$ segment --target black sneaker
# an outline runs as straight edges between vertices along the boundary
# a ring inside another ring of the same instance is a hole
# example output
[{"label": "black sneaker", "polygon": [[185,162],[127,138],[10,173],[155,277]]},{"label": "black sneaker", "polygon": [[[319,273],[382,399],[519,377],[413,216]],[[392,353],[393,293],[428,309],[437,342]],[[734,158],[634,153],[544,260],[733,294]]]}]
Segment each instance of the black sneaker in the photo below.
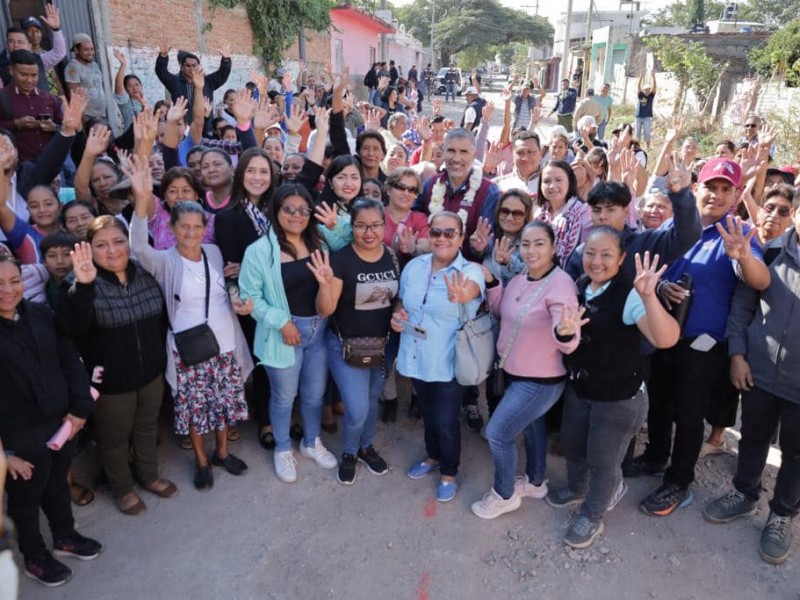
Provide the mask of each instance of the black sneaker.
[{"label": "black sneaker", "polygon": [[102,550],[102,545],[95,540],[83,536],[74,531],[70,536],[54,541],[54,549],[53,554],[57,556],[71,556],[86,561],[96,558]]},{"label": "black sneaker", "polygon": [[689,490],[674,483],[665,482],[660,487],[641,502],[640,507],[642,511],[651,516],[667,516],[673,513],[675,510],[689,506],[693,501],[693,495]]},{"label": "black sneaker", "polygon": [[715,500],[708,504],[703,512],[703,517],[708,521],[716,524],[727,523],[737,518],[753,514],[757,508],[757,503],[745,497],[742,493],[734,489],[727,494]]},{"label": "black sneaker", "polygon": [[373,445],[365,448],[359,449],[357,456],[360,461],[365,464],[368,470],[375,475],[382,475],[388,472],[388,466],[385,460],[375,451]]},{"label": "black sneaker", "polygon": [[72,572],[66,565],[56,560],[48,551],[44,551],[39,555],[25,562],[25,568],[24,572],[25,576],[38,581],[44,585],[50,587],[55,587],[65,584],[72,576]]},{"label": "black sneaker", "polygon": [[351,485],[354,483],[356,475],[356,457],[351,454],[343,453],[341,458],[337,474],[337,480],[344,485]]},{"label": "black sneaker", "polygon": [[667,463],[654,463],[648,460],[644,454],[634,458],[629,464],[625,464],[622,469],[623,477],[632,478],[648,475],[662,478],[667,467]]},{"label": "black sneaker", "polygon": [[211,466],[208,465],[204,466],[198,466],[194,479],[194,485],[197,490],[202,491],[210,490],[214,486],[214,481]]},{"label": "black sneaker", "polygon": [[763,560],[772,564],[779,565],[786,561],[788,556],[791,544],[791,536],[792,518],[787,516],[782,517],[770,512],[767,523],[762,533],[760,544],[760,554]]},{"label": "black sneaker", "polygon": [[478,409],[477,405],[468,405],[463,408],[467,427],[472,433],[479,433],[484,425],[484,421]]},{"label": "black sneaker", "polygon": [[578,515],[572,522],[563,539],[565,544],[573,548],[582,549],[589,547],[593,543],[594,539],[604,531],[604,524],[602,520],[596,523],[590,521],[586,516]]},{"label": "black sneaker", "polygon": [[228,473],[238,476],[243,474],[249,469],[246,463],[234,455],[230,453],[224,458],[221,458],[215,453],[212,459],[212,464],[215,466],[220,466],[225,468]]},{"label": "black sneaker", "polygon": [[556,509],[562,509],[582,504],[586,497],[586,493],[575,493],[567,487],[561,488],[551,488],[548,493],[545,499],[548,505]]}]

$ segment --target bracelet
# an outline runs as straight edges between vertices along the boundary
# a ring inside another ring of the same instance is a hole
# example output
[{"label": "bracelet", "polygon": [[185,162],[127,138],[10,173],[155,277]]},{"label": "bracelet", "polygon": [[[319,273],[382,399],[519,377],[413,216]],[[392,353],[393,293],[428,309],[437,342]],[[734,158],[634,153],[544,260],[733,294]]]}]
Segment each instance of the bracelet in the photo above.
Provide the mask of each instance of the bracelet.
[{"label": "bracelet", "polygon": [[660,280],[657,284],[655,290],[656,296],[660,296],[660,293],[661,289],[666,282],[668,281],[664,280]]}]

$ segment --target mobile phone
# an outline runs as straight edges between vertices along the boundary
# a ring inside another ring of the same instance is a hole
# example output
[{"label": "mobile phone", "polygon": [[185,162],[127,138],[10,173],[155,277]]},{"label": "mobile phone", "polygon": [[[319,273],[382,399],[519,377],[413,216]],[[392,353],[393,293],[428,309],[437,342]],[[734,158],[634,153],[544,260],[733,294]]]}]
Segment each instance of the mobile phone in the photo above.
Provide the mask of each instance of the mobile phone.
[{"label": "mobile phone", "polygon": [[411,323],[407,321],[399,321],[403,329],[403,333],[406,333],[414,337],[425,340],[427,338],[427,334],[425,329]]},{"label": "mobile phone", "polygon": [[45,113],[41,113],[36,116],[37,121],[46,121],[51,120],[52,116],[49,114]]}]

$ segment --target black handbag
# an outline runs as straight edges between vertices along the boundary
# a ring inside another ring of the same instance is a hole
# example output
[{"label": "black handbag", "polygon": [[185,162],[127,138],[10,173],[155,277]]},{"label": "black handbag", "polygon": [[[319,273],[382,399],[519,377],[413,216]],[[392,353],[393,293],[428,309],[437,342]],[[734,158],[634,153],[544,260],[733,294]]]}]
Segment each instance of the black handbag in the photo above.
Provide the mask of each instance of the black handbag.
[{"label": "black handbag", "polygon": [[204,250],[201,250],[205,269],[205,322],[183,331],[173,333],[176,347],[182,364],[189,367],[199,364],[219,355],[220,349],[218,342],[212,330],[208,324],[210,293],[210,275],[207,257]]}]

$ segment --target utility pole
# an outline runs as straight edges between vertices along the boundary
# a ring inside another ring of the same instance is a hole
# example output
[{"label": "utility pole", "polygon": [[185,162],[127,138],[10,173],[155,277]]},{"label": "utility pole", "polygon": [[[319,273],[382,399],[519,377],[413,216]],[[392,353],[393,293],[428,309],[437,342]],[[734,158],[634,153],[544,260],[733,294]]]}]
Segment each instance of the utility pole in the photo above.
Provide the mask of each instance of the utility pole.
[{"label": "utility pole", "polygon": [[569,79],[569,70],[570,56],[569,51],[571,18],[572,16],[573,0],[567,0],[567,8],[565,21],[564,36],[562,54],[562,63],[561,68],[562,74],[561,79]]},{"label": "utility pole", "polygon": [[429,4],[431,9],[431,15],[430,38],[430,55],[429,57],[431,65],[431,70],[436,74],[436,58],[434,50],[434,36],[435,14],[435,5],[433,0],[429,0]]},{"label": "utility pole", "polygon": [[[388,52],[387,45],[387,41],[386,34],[382,33],[380,35],[380,52],[382,61],[386,61],[388,60],[387,56]],[[380,5],[381,10],[385,10],[387,8],[387,4],[386,0],[381,0]]]},{"label": "utility pole", "polygon": [[593,0],[589,0],[589,7],[587,16],[586,31],[584,40],[583,57],[583,74],[579,83],[581,91],[585,94],[589,79],[592,42],[592,32]]},{"label": "utility pole", "polygon": [[520,8],[524,9],[533,8],[535,9],[535,16],[539,16],[539,0],[535,0],[535,5],[522,5]]}]

